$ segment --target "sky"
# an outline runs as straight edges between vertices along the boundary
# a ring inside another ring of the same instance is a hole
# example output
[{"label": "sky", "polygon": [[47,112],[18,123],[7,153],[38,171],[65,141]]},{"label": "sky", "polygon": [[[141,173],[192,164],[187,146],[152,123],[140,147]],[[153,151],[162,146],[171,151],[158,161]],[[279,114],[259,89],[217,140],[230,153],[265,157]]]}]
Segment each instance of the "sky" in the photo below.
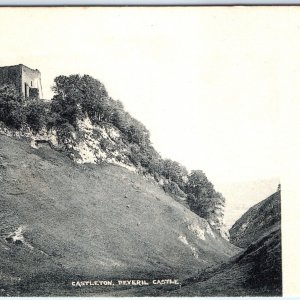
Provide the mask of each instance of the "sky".
[{"label": "sky", "polygon": [[20,64],[41,70],[44,98],[52,98],[51,85],[57,75],[88,74],[100,80],[105,86],[110,96],[123,102],[126,110],[150,129],[152,143],[164,158],[171,158],[186,166],[189,170],[202,169],[227,200],[226,217],[229,224],[252,205],[262,200],[277,189],[281,170],[279,139],[282,105],[284,93],[289,87],[290,69],[299,65],[292,65],[292,58],[300,55],[298,41],[300,37],[299,9],[293,11],[288,8],[244,7],[221,8],[216,7],[122,8],[0,8],[0,66]]}]

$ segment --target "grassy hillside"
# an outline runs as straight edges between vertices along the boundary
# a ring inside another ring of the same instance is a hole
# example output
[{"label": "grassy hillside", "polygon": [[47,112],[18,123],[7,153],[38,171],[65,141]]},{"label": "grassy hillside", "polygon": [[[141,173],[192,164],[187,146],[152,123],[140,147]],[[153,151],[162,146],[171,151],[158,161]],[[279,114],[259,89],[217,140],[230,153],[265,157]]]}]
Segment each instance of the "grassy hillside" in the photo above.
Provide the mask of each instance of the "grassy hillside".
[{"label": "grassy hillside", "polygon": [[230,231],[231,235],[231,241],[241,247],[245,247],[245,250],[233,258],[229,262],[203,270],[199,275],[194,278],[187,280],[181,289],[170,292],[166,291],[167,295],[213,296],[278,296],[282,295],[282,268],[281,245],[281,231],[280,190],[251,208],[236,222]]},{"label": "grassy hillside", "polygon": [[58,149],[63,149],[70,158],[78,163],[92,163],[96,164],[106,162],[136,170],[141,174],[154,178],[173,198],[190,209],[199,216],[206,219],[213,228],[219,232],[223,237],[228,238],[228,233],[223,221],[224,215],[225,198],[215,190],[213,185],[202,170],[193,170],[189,172],[182,164],[167,158],[163,158],[152,145],[150,138],[150,132],[143,124],[128,113],[121,102],[110,97],[104,85],[98,80],[88,75],[73,74],[69,76],[60,75],[55,78],[52,88],[54,94],[50,102],[39,99],[37,95],[25,99],[13,85],[7,84],[0,86],[0,133],[12,136],[26,136],[31,138],[32,146],[38,148],[41,143],[47,143]]},{"label": "grassy hillside", "polygon": [[[180,287],[176,286],[162,287],[158,294],[165,296],[282,296],[282,269],[281,246],[280,209],[280,192],[279,191],[253,207],[240,218],[236,223],[234,240],[237,244],[245,247],[245,250],[233,257],[227,262],[212,266],[200,271],[198,275],[187,279],[183,281]],[[157,295],[158,291],[151,286],[135,291],[134,296],[145,295],[151,296]],[[129,295],[127,291],[118,291],[111,294],[115,296],[124,296]]]},{"label": "grassy hillside", "polygon": [[194,279],[187,280],[180,289],[161,292],[163,296],[185,296],[183,295],[195,296],[282,296],[281,259],[281,234],[279,226],[274,227],[272,231],[262,237],[247,248],[246,251],[235,257],[229,262],[203,271]]},{"label": "grassy hillside", "polygon": [[108,296],[167,296],[176,297],[180,296],[199,297],[223,297],[228,296],[232,297],[253,296],[282,296],[281,259],[281,252],[280,231],[279,227],[275,229],[257,241],[247,248],[247,250],[236,256],[231,258],[229,262],[218,264],[201,271],[195,276],[184,280],[180,286],[162,286],[159,288],[153,286],[137,288],[133,290],[111,291],[103,295]]},{"label": "grassy hillside", "polygon": [[270,231],[274,227],[280,226],[281,215],[280,204],[280,190],[269,197],[250,208],[247,212],[240,217],[232,227],[229,232],[230,232],[230,241],[234,244],[242,248],[249,246],[250,244],[258,239],[263,235]]},{"label": "grassy hillside", "polygon": [[99,165],[76,165],[63,154],[46,147],[33,150],[27,142],[0,135],[0,202],[1,206],[0,231],[0,286],[2,295],[36,295],[83,294],[82,290],[72,291],[70,284],[71,280],[138,278],[170,277],[183,278],[212,264],[223,262],[240,250],[236,247],[230,244],[212,231],[206,220],[200,218],[185,207],[175,201],[162,190],[157,184],[123,168],[107,164]]}]

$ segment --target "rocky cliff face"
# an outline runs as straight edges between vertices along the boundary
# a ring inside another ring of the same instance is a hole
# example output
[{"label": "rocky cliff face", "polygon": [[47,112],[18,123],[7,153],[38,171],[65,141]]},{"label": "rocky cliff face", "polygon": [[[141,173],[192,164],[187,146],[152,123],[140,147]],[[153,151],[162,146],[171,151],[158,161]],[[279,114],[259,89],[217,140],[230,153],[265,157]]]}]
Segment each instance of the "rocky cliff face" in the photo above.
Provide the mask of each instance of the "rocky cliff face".
[{"label": "rocky cliff face", "polygon": [[229,231],[230,235],[230,241],[234,244],[242,248],[246,248],[248,246],[253,242],[257,240],[262,236],[273,230],[276,226],[280,226],[281,215],[280,204],[280,191],[278,191],[266,199],[252,207],[239,219],[236,222]]},{"label": "rocky cliff face", "polygon": [[52,130],[48,131],[44,129],[39,131],[38,133],[34,132],[28,128],[24,128],[21,130],[15,130],[7,128],[4,124],[0,124],[0,134],[17,138],[25,138],[29,140],[32,147],[37,149],[46,145],[56,150],[63,151],[75,162],[79,164],[90,163],[95,164],[103,162],[107,162],[124,167],[136,173],[138,170],[129,159],[129,154],[130,152],[128,146],[122,137],[120,131],[111,124],[107,123],[104,123],[100,126],[92,125],[88,117],[86,119],[78,121],[78,130],[70,135],[66,135],[62,130],[59,132]]}]

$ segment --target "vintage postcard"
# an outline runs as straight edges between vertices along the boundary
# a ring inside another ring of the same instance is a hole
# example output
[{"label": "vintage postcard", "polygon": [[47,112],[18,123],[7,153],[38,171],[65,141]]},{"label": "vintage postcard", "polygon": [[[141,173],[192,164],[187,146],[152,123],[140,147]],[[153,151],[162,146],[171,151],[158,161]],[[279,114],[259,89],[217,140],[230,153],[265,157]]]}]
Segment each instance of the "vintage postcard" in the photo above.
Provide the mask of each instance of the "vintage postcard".
[{"label": "vintage postcard", "polygon": [[280,141],[280,118],[284,91],[288,90],[292,96],[293,71],[299,70],[299,44],[300,9],[288,7],[0,7],[0,296],[161,296],[282,296],[285,283],[282,260],[283,255],[281,221],[281,195],[282,183]]}]

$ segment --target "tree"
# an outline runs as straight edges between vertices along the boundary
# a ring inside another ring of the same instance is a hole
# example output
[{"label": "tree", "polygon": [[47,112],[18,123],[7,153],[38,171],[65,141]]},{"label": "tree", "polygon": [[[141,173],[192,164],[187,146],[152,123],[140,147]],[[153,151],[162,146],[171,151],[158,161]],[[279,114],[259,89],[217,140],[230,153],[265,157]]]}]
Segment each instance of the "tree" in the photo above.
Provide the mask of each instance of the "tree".
[{"label": "tree", "polygon": [[112,122],[121,132],[127,136],[129,125],[130,127],[130,121],[131,117],[128,112],[123,111],[125,110],[120,109],[116,109],[113,114],[112,118]]},{"label": "tree", "polygon": [[188,174],[186,168],[177,162],[170,159],[165,159],[163,163],[163,168],[162,175],[163,175],[168,179],[175,182],[181,189],[183,189],[185,185],[185,180],[184,180]]},{"label": "tree", "polygon": [[158,181],[163,172],[164,162],[160,155],[155,149],[152,145],[148,145],[146,149],[149,159],[148,164],[148,170],[150,174],[154,175],[155,179]]},{"label": "tree", "polygon": [[39,99],[32,99],[34,100],[29,100],[26,104],[25,108],[26,120],[27,124],[29,125],[31,129],[37,132],[47,125],[48,120],[48,116],[49,104]]},{"label": "tree", "polygon": [[212,198],[214,194],[214,188],[212,184],[207,178],[204,172],[200,170],[194,170],[189,174],[185,192],[193,194],[196,198]]},{"label": "tree", "polygon": [[185,189],[185,191],[188,195],[187,200],[190,207],[192,211],[193,211],[201,217],[207,219],[215,228],[219,229],[223,222],[225,199],[221,193],[216,192],[213,185],[207,178],[203,171],[199,170],[193,170],[189,176]]},{"label": "tree", "polygon": [[105,105],[102,104],[106,101],[102,100],[107,97],[107,93],[103,84],[99,81],[88,75],[81,76],[77,74],[78,75],[62,76],[56,77],[54,81],[55,83],[52,89],[55,94],[52,103],[52,112],[56,113],[60,116],[57,120],[58,125],[63,124],[67,122],[76,128],[78,119],[82,119],[85,115],[89,116],[92,122],[98,121]]},{"label": "tree", "polygon": [[128,137],[129,142],[134,143],[135,143],[142,146],[143,147],[147,147],[150,143],[150,134],[149,132],[143,124],[137,120],[131,117],[130,116],[129,123],[129,124],[126,130],[126,133]]},{"label": "tree", "polygon": [[24,101],[23,97],[16,89],[14,85],[4,85],[0,87],[0,121],[2,121],[8,126],[16,129],[20,129],[24,125],[26,121],[26,117],[24,111],[24,106],[23,108]]}]

